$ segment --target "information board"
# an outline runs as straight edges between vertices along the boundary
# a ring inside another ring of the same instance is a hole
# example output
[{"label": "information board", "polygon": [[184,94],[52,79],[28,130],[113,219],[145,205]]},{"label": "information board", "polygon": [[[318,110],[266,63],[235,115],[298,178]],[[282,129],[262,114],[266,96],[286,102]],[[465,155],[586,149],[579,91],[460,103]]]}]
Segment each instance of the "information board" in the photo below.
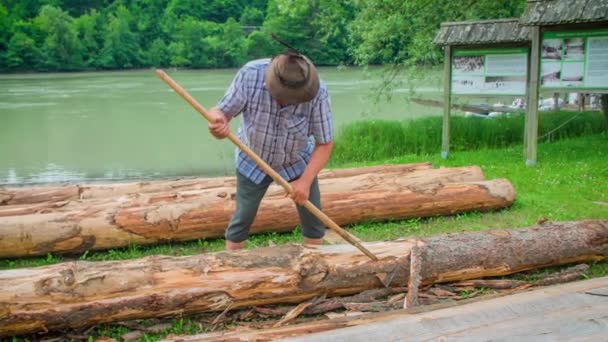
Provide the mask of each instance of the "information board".
[{"label": "information board", "polygon": [[542,37],[541,52],[541,63],[540,80],[542,88],[561,88],[570,87],[594,89],[599,88],[608,88],[608,29],[596,30],[557,32],[545,32]]},{"label": "information board", "polygon": [[509,49],[499,48],[493,49],[465,50],[455,50],[452,57],[451,69],[452,85],[451,83],[452,94],[485,95],[525,95],[526,90],[528,50],[524,48],[515,48]]}]

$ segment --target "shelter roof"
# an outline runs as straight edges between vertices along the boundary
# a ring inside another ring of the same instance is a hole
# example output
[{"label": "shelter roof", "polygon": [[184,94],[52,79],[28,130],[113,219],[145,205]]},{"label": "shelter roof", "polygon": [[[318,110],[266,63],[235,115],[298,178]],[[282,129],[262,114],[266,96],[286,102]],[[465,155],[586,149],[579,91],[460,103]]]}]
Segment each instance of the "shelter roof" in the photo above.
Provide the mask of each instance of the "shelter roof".
[{"label": "shelter roof", "polygon": [[608,22],[608,0],[528,0],[525,11],[520,20],[522,25],[538,26],[547,25],[569,24],[580,23]]},{"label": "shelter roof", "polygon": [[531,41],[529,28],[521,26],[518,19],[495,19],[491,20],[452,22],[442,23],[439,31],[432,43],[438,45],[474,45],[494,43],[508,43],[527,42]]}]

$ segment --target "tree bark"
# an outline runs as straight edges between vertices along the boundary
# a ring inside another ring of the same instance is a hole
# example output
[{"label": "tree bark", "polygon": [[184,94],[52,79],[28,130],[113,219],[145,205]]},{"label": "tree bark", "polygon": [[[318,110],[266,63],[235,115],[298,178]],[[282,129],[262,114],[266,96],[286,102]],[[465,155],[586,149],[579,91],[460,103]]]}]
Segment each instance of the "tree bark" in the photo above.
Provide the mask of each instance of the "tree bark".
[{"label": "tree bark", "polygon": [[[45,213],[2,217],[0,224],[0,257],[43,255],[50,252],[59,253],[74,253],[125,246],[135,243],[148,244],[163,241],[182,241],[223,236],[224,230],[235,207],[235,202],[230,194],[235,190],[231,188],[218,188],[211,191],[190,191],[170,193],[136,195],[129,197],[72,202],[56,208],[47,208]],[[455,214],[473,210],[483,211],[499,209],[511,205],[516,195],[511,184],[503,179],[487,181],[470,181],[484,177],[478,167],[433,169],[388,177],[384,174],[368,174],[350,177],[321,180],[323,211],[339,225],[371,220],[397,219]],[[280,232],[292,230],[299,222],[293,203],[278,186],[272,186],[269,190],[259,209],[258,214],[251,228],[252,233],[272,231]]]},{"label": "tree bark", "polygon": [[307,249],[300,246],[291,245],[236,252],[222,252],[185,257],[155,256],[126,261],[95,262],[77,261],[42,267],[0,271],[0,335],[4,336],[73,327],[81,327],[107,322],[200,312],[224,311],[228,307],[234,309],[259,305],[285,303],[300,303],[322,295],[331,296],[349,295],[376,288],[400,287],[408,283],[410,250],[413,245],[422,246],[421,285],[504,275],[531,269],[577,262],[605,259],[608,255],[608,220],[594,221],[551,223],[528,228],[491,230],[365,244],[381,260],[372,261],[350,245],[321,246],[317,249]]},{"label": "tree bark", "polygon": [[[34,204],[38,203],[114,197],[136,194],[164,192],[179,191],[202,190],[235,186],[235,177],[220,177],[218,178],[201,178],[129,183],[95,184],[76,184],[61,186],[48,186],[5,188],[0,188],[0,205]],[[414,164],[383,165],[367,167],[323,170],[319,175],[319,179],[326,179],[346,177],[369,173],[407,173],[431,168],[431,163],[412,163]]]}]

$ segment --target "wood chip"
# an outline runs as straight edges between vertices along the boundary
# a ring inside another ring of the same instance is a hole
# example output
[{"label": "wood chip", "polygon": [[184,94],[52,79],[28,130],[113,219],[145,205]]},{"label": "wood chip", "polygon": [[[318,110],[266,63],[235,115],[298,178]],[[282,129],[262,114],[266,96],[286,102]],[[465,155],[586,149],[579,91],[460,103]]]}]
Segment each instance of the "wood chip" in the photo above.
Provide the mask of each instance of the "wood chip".
[{"label": "wood chip", "polygon": [[233,304],[234,303],[230,303],[217,317],[213,320],[211,324],[214,325],[215,325],[220,322],[220,320],[224,318],[227,312],[232,308]]},{"label": "wood chip", "polygon": [[145,332],[158,333],[168,329],[172,328],[172,324],[168,323],[161,323],[163,324],[158,324],[148,327],[145,328]]},{"label": "wood chip", "polygon": [[124,342],[128,342],[136,340],[144,336],[145,333],[144,332],[140,330],[135,330],[137,331],[133,331],[123,334],[121,337]]},{"label": "wood chip", "polygon": [[457,296],[457,294],[453,292],[449,291],[436,287],[433,287],[427,291],[438,297],[448,297]]},{"label": "wood chip", "polygon": [[332,319],[342,318],[349,317],[359,316],[364,314],[364,312],[356,311],[347,311],[341,313],[329,312],[324,314],[327,318]]},{"label": "wood chip", "polygon": [[389,297],[387,301],[392,304],[393,303],[401,301],[405,298],[406,294],[405,293],[402,293]]},{"label": "wood chip", "polygon": [[273,328],[279,327],[284,325],[290,322],[299,316],[306,308],[312,304],[312,302],[308,302],[306,303],[302,303],[298,305],[285,315],[280,321],[273,325]]}]

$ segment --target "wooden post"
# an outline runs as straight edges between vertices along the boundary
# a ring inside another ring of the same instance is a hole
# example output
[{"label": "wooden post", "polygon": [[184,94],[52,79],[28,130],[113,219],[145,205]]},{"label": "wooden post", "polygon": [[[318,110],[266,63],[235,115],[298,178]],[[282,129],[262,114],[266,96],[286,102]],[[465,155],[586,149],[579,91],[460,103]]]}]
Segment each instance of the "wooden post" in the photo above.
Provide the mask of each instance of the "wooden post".
[{"label": "wooden post", "polygon": [[527,166],[532,166],[536,164],[538,127],[538,109],[539,87],[540,47],[540,38],[541,40],[540,29],[537,25],[530,28],[532,41],[530,60],[530,68],[528,86],[528,96],[525,125],[524,152],[525,162]]},{"label": "wooden post", "polygon": [[555,92],[553,96],[554,102],[553,110],[556,111],[559,109],[559,98],[560,100],[559,93],[557,92]]},{"label": "wooden post", "polygon": [[581,111],[585,111],[585,105],[586,99],[588,96],[588,94],[583,93],[581,99]]},{"label": "wooden post", "polygon": [[608,129],[608,94],[602,94],[601,97],[601,107],[604,115],[605,121],[605,127],[607,131]]},{"label": "wooden post", "polygon": [[451,108],[451,63],[452,49],[450,45],[445,45],[444,66],[444,109],[443,114],[442,137],[442,146],[441,157],[444,159],[448,158],[449,150],[450,129],[449,120]]}]

